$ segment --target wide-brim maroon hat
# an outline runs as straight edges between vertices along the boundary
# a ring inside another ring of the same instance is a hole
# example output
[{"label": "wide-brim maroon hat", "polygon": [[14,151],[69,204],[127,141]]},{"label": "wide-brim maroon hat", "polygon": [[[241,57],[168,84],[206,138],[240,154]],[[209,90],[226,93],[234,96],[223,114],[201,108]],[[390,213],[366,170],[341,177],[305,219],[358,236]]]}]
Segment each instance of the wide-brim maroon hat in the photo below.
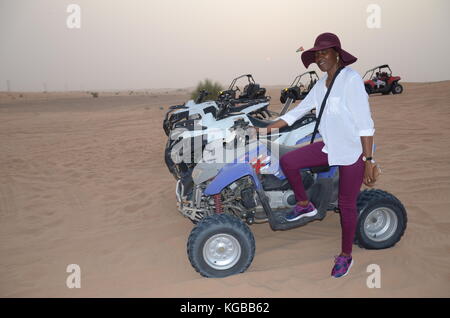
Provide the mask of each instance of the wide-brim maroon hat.
[{"label": "wide-brim maroon hat", "polygon": [[310,49],[303,52],[301,56],[302,61],[305,67],[308,68],[310,64],[315,62],[315,52],[321,50],[329,48],[335,48],[339,54],[344,66],[349,65],[357,61],[357,58],[341,48],[341,44],[339,38],[335,34],[331,33],[322,33],[315,39],[314,47]]}]

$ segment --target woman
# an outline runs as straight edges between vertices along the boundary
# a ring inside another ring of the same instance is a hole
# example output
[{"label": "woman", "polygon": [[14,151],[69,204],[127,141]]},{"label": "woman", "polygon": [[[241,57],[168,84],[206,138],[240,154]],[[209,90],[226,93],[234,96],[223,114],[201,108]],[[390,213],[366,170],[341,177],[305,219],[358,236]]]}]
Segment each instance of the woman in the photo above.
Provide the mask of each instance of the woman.
[{"label": "woman", "polygon": [[317,210],[309,200],[303,186],[299,170],[303,168],[328,165],[339,166],[339,188],[338,205],[340,210],[342,233],[342,250],[340,255],[335,258],[335,263],[331,273],[333,277],[341,277],[347,274],[353,263],[351,254],[357,222],[357,212],[356,201],[363,181],[368,186],[372,186],[376,180],[373,172],[375,163],[372,157],[374,127],[369,107],[368,98],[361,76],[354,70],[346,66],[355,62],[358,59],[342,49],[339,38],[331,33],[323,33],[317,37],[313,48],[302,53],[302,60],[306,68],[314,61],[326,75],[316,83],[305,99],[296,107],[272,124],[267,127],[268,131],[292,124],[308,112],[315,108],[318,115],[325,94],[336,72],[340,67],[344,67],[336,78],[327,101],[318,129],[324,142],[316,142],[288,153],[282,157],[280,161],[282,169],[294,191],[297,203],[293,210],[285,217],[289,221],[294,221],[304,217],[310,217],[317,214]]}]

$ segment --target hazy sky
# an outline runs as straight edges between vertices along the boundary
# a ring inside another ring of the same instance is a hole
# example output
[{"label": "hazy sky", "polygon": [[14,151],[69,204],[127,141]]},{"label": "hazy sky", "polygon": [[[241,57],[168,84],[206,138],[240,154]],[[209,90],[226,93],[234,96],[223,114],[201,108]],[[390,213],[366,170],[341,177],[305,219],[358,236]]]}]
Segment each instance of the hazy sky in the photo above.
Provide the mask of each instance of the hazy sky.
[{"label": "hazy sky", "polygon": [[[343,48],[359,58],[352,67],[362,74],[368,69],[387,62],[395,74],[400,75],[404,81],[434,81],[450,79],[450,0],[339,0],[306,1],[302,0],[64,0],[0,0],[0,91],[6,90],[8,80],[11,90],[43,90],[45,84],[48,90],[127,89],[188,87],[207,77],[227,85],[233,77],[252,72],[257,82],[266,85],[288,85],[296,75],[306,71],[296,50],[300,45],[307,49],[312,47],[316,36],[323,32],[334,32],[340,37]],[[66,22],[71,13],[66,11],[69,4],[77,4],[81,7],[80,29],[69,29]],[[378,20],[374,20],[374,11],[366,12],[369,4],[377,4],[381,10]],[[367,22],[369,17],[369,22],[380,21],[379,28],[369,28]],[[318,69],[314,63],[309,69]]]}]

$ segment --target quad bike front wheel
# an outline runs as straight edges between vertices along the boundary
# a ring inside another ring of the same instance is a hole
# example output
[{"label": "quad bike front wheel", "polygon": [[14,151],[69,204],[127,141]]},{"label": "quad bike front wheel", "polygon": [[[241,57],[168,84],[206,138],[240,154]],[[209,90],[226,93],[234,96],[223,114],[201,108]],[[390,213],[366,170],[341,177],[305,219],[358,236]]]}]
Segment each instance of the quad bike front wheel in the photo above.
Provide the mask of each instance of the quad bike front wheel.
[{"label": "quad bike front wheel", "polygon": [[378,189],[360,191],[357,201],[357,206],[359,213],[359,217],[355,237],[355,243],[363,248],[370,249],[384,249],[394,246],[401,238],[406,230],[407,222],[407,216],[406,211],[403,205],[396,197],[389,193]]},{"label": "quad bike front wheel", "polygon": [[224,277],[244,272],[250,265],[254,257],[255,251],[255,240],[248,226],[238,218],[227,214],[215,214],[204,218],[199,222],[191,232],[188,239],[187,248],[188,257],[191,264],[195,270],[205,277],[212,277],[217,278]]},{"label": "quad bike front wheel", "polygon": [[403,92],[403,88],[401,84],[397,84],[393,86],[392,91],[393,94],[401,94]]}]

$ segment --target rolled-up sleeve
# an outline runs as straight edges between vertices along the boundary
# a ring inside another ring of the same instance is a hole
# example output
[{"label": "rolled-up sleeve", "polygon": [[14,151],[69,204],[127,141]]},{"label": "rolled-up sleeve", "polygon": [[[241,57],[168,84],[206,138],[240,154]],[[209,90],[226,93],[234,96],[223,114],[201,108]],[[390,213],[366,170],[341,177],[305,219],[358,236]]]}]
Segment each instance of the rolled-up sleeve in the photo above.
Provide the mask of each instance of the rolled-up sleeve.
[{"label": "rolled-up sleeve", "polygon": [[315,88],[317,87],[317,83],[311,90],[305,98],[294,108],[284,115],[279,118],[286,122],[290,127],[295,121],[296,121],[304,115],[316,107],[315,94]]},{"label": "rolled-up sleeve", "polygon": [[365,89],[363,79],[358,75],[352,77],[347,85],[346,92],[346,96],[347,106],[351,113],[356,126],[358,130],[359,136],[373,136],[375,132],[374,123],[372,119],[371,112],[368,100],[368,95]]}]

